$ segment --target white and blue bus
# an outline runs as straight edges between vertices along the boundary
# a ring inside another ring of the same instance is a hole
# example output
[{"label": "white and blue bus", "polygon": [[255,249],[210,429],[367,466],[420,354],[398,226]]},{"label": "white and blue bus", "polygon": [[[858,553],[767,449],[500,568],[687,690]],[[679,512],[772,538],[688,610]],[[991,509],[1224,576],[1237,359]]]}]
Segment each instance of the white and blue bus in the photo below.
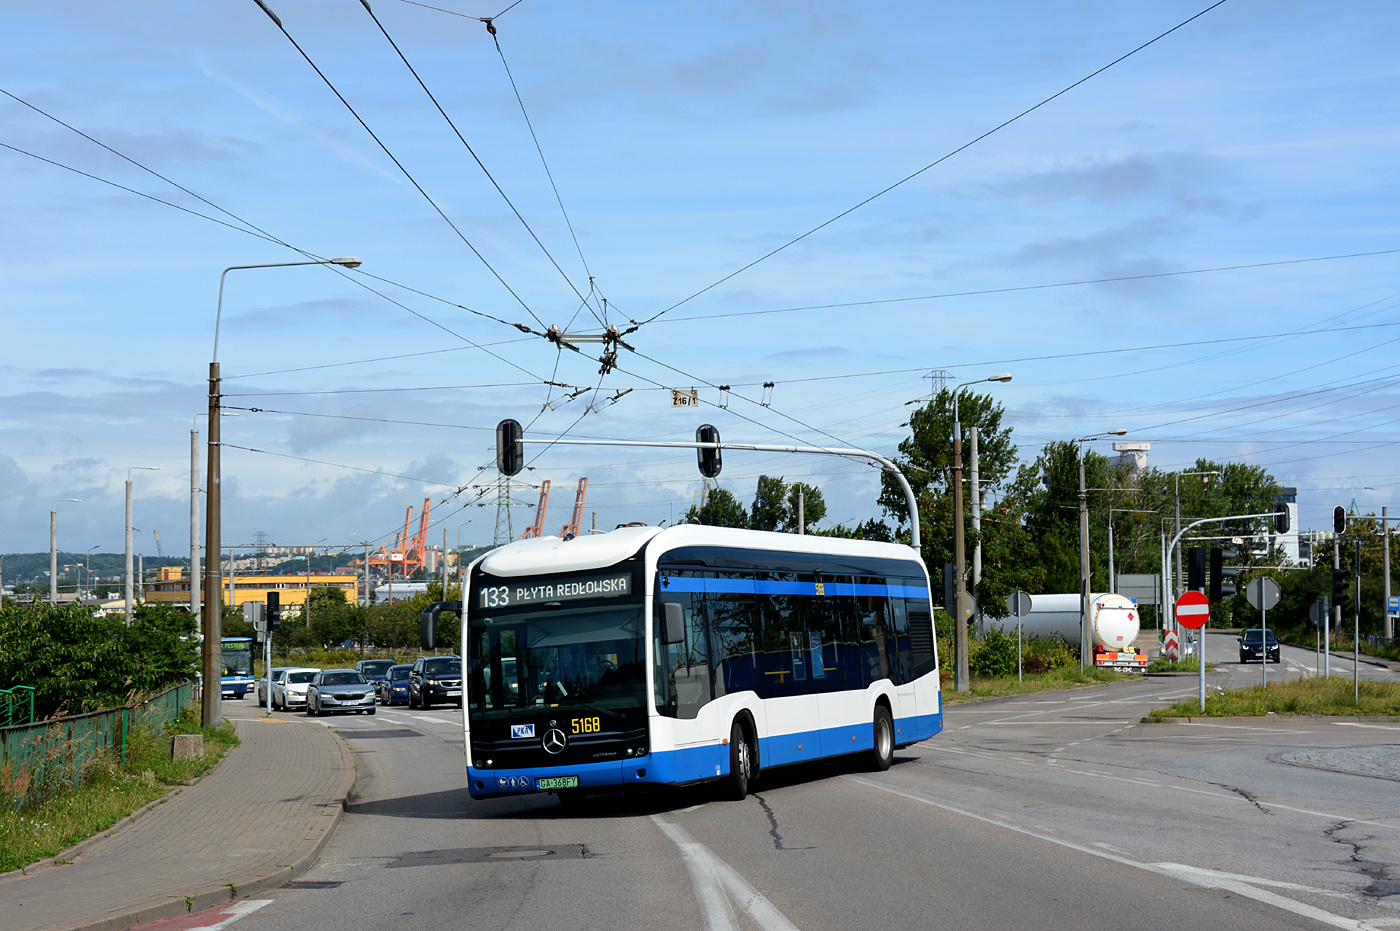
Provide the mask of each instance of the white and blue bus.
[{"label": "white and blue bus", "polygon": [[[729,796],[742,799],[753,776],[771,767],[864,752],[878,770],[889,767],[895,749],[930,737],[943,728],[938,666],[927,572],[914,549],[895,544],[684,525],[668,528],[628,528],[587,538],[526,540],[497,548],[471,565],[466,576],[463,625],[466,745],[469,793],[476,798],[553,790],[566,800],[589,791],[722,781]],[[434,647],[437,612],[458,605],[440,602],[424,614],[424,647]]]},{"label": "white and blue bus", "polygon": [[253,675],[255,650],[253,638],[225,637],[221,639],[221,697],[240,699],[255,689],[255,681]]}]

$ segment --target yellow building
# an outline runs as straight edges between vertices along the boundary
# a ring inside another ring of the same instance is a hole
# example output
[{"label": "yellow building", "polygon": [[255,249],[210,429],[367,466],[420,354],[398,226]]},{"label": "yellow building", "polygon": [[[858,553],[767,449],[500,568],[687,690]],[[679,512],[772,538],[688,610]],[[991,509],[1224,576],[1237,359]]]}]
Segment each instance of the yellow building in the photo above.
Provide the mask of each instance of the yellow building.
[{"label": "yellow building", "polygon": [[[310,588],[330,587],[345,590],[347,603],[355,603],[360,580],[356,574],[332,574],[258,575],[235,573],[223,577],[223,604],[237,607],[248,601],[265,601],[267,591],[278,591],[282,607],[296,606],[296,614],[306,601]],[[144,583],[145,602],[187,607],[190,603],[188,572],[180,567],[162,567],[156,579]]]}]

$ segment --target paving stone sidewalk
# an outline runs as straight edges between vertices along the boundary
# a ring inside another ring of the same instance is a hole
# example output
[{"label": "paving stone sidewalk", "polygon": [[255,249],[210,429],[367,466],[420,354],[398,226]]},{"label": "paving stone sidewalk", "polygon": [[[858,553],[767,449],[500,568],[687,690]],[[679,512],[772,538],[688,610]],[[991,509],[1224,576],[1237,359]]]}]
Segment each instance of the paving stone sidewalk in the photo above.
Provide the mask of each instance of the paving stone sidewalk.
[{"label": "paving stone sidewalk", "polygon": [[7,931],[117,931],[142,923],[175,916],[276,887],[311,866],[341,817],[343,806],[355,783],[350,750],[330,729],[283,713],[269,719],[250,701],[224,703],[224,716],[234,721],[241,741],[212,773],[105,836],[80,846],[70,862],[0,878],[0,925]]}]

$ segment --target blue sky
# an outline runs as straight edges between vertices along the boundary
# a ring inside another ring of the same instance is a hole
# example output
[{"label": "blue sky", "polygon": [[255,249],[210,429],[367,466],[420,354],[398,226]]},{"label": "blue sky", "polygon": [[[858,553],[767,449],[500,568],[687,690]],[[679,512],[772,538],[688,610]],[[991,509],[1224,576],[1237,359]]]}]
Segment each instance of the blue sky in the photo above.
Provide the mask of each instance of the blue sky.
[{"label": "blue sky", "polygon": [[[60,548],[121,550],[123,480],[132,465],[163,469],[135,473],[137,550],[188,551],[190,427],[205,401],[220,271],[232,265],[298,260],[298,252],[235,228],[247,223],[314,256],[360,256],[360,272],[297,268],[233,271],[227,278],[219,350],[228,405],[246,409],[224,423],[224,542],[249,543],[259,531],[285,546],[391,536],[408,506],[434,499],[433,541],[490,542],[496,520],[489,493],[494,423],[515,416],[536,436],[686,439],[708,421],[729,441],[855,445],[891,454],[933,368],[964,382],[1009,370],[1015,380],[993,388],[1027,460],[1046,442],[1119,428],[1152,445],[1151,464],[1173,470],[1204,456],[1253,462],[1299,490],[1300,523],[1323,528],[1334,503],[1398,504],[1399,253],[1057,287],[1038,286],[1397,250],[1397,19],[1393,3],[1228,2],[750,269],[728,276],[1206,9],[1197,3],[521,3],[496,19],[500,52],[481,22],[397,0],[376,0],[374,12],[529,227],[529,232],[354,0],[267,0],[291,35],[458,229],[454,233],[254,2],[105,4],[0,2],[8,39],[0,88],[204,198],[212,207],[7,96],[0,97],[0,276],[0,552],[46,549],[49,509],[60,509]],[[701,488],[692,453],[539,447],[525,481],[554,483],[547,530],[563,525],[580,475],[600,525],[678,518]],[[820,485],[836,522],[876,516],[877,474],[845,460],[728,453],[721,482],[747,499],[760,473]],[[596,345],[576,355],[510,324],[594,334],[606,323],[644,320],[702,291],[629,336],[617,370],[599,379]],[[567,214],[567,225],[507,77],[508,64]],[[695,387],[703,409],[672,409],[668,389]],[[443,0],[432,5],[479,17],[501,9]],[[117,184],[222,221],[225,226],[112,186]]]}]

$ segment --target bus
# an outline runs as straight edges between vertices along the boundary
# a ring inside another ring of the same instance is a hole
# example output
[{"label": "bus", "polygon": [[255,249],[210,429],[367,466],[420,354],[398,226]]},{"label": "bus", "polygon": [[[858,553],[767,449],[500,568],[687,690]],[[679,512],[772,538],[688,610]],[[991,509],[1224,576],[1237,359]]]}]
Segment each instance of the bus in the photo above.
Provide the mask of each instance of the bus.
[{"label": "bus", "polygon": [[932,737],[942,729],[941,697],[928,575],[916,551],[904,545],[681,524],[670,528],[626,528],[586,538],[524,540],[495,549],[473,563],[466,574],[464,601],[433,604],[423,616],[423,646],[433,648],[439,610],[461,611],[468,790],[477,799],[550,790],[566,802],[592,791],[721,782],[726,796],[742,800],[754,776],[773,767],[857,753],[866,754],[875,769],[888,769],[895,749]]},{"label": "bus", "polygon": [[253,677],[255,646],[252,638],[221,637],[221,698],[241,698],[255,689],[255,681]]}]

